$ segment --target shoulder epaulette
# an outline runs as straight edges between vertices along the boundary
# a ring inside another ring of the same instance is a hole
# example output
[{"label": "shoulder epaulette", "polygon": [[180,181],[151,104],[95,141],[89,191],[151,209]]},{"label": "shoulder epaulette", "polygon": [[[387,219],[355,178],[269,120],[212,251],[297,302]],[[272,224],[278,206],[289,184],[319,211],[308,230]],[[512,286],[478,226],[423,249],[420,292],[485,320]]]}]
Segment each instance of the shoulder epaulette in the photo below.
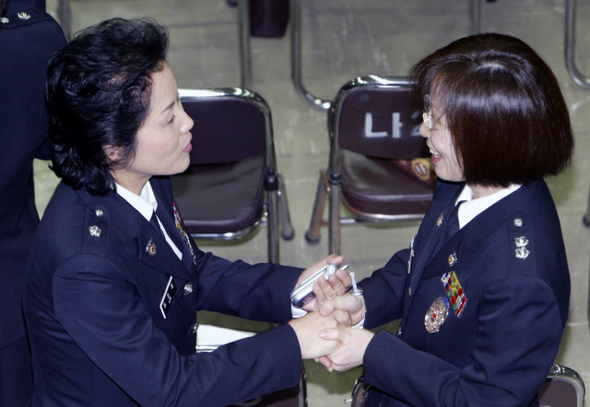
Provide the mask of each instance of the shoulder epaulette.
[{"label": "shoulder epaulette", "polygon": [[54,20],[51,16],[45,12],[39,9],[35,8],[29,8],[22,11],[4,16],[0,18],[0,29],[10,29],[15,28],[26,25],[37,23],[41,21],[48,20]]}]

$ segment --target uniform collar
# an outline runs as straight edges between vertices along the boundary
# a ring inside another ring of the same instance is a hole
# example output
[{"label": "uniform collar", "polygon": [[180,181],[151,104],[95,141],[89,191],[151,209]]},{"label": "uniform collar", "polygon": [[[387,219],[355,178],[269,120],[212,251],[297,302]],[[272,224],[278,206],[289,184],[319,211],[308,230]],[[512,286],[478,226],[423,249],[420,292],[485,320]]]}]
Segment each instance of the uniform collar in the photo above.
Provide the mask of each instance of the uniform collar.
[{"label": "uniform collar", "polygon": [[139,196],[116,183],[116,192],[130,204],[134,208],[147,220],[149,221],[153,213],[157,210],[158,204],[149,180],[143,188]]},{"label": "uniform collar", "polygon": [[463,201],[458,211],[459,226],[462,228],[478,215],[497,202],[519,189],[522,185],[512,185],[497,192],[491,195],[473,200],[473,191],[470,186],[466,184],[464,188],[455,202],[455,205]]}]

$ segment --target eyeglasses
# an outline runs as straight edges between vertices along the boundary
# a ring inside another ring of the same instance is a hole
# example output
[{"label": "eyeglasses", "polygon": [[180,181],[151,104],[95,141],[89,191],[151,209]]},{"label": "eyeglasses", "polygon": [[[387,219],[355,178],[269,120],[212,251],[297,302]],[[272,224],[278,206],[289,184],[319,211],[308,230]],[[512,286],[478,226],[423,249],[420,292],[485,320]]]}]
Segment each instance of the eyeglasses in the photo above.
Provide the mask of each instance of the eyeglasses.
[{"label": "eyeglasses", "polygon": [[427,130],[428,134],[429,138],[430,136],[432,131],[448,129],[448,126],[433,126],[433,121],[432,116],[430,112],[424,112],[422,116],[423,117],[423,121]]}]

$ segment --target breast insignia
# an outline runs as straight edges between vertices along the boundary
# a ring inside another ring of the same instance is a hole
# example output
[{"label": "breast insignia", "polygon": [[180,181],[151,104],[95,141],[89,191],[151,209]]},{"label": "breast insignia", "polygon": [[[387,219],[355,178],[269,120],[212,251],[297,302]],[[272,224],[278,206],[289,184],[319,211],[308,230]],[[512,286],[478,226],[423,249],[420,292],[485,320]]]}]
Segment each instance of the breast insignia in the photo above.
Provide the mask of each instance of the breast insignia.
[{"label": "breast insignia", "polygon": [[448,315],[448,310],[449,306],[447,298],[443,297],[438,297],[432,304],[429,308],[426,313],[424,322],[426,330],[430,333],[437,333],[445,321]]},{"label": "breast insignia", "polygon": [[456,252],[452,252],[448,257],[448,263],[450,267],[452,267],[457,263],[458,259]]},{"label": "breast insignia", "polygon": [[146,245],[145,252],[147,253],[151,256],[154,256],[156,253],[156,246],[151,238],[150,239]]},{"label": "breast insignia", "polygon": [[443,223],[444,219],[443,214],[440,214],[440,215],[437,220],[436,223],[437,228],[439,228]]}]

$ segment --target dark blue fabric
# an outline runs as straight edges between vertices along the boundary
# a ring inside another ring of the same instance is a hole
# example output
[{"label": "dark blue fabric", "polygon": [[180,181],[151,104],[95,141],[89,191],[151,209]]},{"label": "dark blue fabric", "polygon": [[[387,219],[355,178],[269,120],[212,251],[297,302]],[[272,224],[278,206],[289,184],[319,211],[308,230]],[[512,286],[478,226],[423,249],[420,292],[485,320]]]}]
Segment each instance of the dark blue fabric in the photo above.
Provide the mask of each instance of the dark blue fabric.
[{"label": "dark blue fabric", "polygon": [[[24,299],[33,350],[36,385],[33,406],[134,406],[139,405],[224,406],[297,385],[301,376],[301,358],[297,337],[288,324],[220,348],[212,353],[195,354],[195,336],[193,330],[197,310],[215,311],[247,318],[279,323],[287,322],[291,317],[289,294],[301,273],[301,269],[269,264],[250,265],[240,261],[232,262],[201,251],[193,244],[196,260],[180,261],[168,244],[142,215],[114,192],[100,198],[60,184],[48,206],[34,241]],[[158,216],[166,226],[174,220],[171,185],[168,179],[151,180],[158,203]],[[176,288],[165,319],[159,306],[171,276]],[[188,283],[193,292],[182,290]]]},{"label": "dark blue fabric", "polygon": [[[47,141],[48,121],[45,105],[45,86],[47,64],[53,53],[65,44],[65,38],[58,24],[47,14],[35,9],[25,9],[29,17],[20,18],[9,10],[5,22],[0,24],[0,257],[0,283],[2,290],[0,297],[0,353],[11,354],[9,359],[1,357],[0,365],[3,374],[0,390],[0,407],[4,398],[5,406],[16,407],[27,404],[17,399],[5,399],[7,394],[15,394],[28,400],[31,393],[31,368],[29,347],[23,347],[17,353],[11,346],[24,340],[25,328],[22,314],[21,299],[25,262],[31,240],[39,222],[39,218],[34,199],[33,170],[33,158],[50,159],[50,147]],[[18,5],[18,2],[11,1],[9,6]],[[28,374],[29,384],[24,378]]]},{"label": "dark blue fabric", "polygon": [[[521,188],[493,205],[469,222],[437,251],[436,246],[443,231],[435,225],[441,215],[448,219],[463,185],[439,182],[435,190],[434,200],[414,240],[415,255],[409,274],[407,269],[409,250],[398,252],[386,266],[358,284],[364,289],[367,311],[365,327],[373,328],[398,318],[403,318],[399,338],[384,331],[378,332],[367,348],[364,358],[364,379],[374,386],[365,405],[402,406],[537,406],[536,394],[554,362],[568,315],[570,288],[569,273],[559,220],[551,195],[544,181],[539,180]],[[458,318],[452,307],[439,332],[429,333],[425,328],[424,319],[429,307],[436,299],[447,295],[440,276],[451,271],[455,273],[467,299],[462,313]],[[525,237],[527,256],[523,256],[517,244]]]}]

